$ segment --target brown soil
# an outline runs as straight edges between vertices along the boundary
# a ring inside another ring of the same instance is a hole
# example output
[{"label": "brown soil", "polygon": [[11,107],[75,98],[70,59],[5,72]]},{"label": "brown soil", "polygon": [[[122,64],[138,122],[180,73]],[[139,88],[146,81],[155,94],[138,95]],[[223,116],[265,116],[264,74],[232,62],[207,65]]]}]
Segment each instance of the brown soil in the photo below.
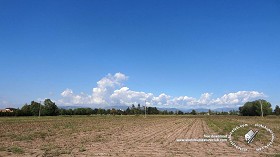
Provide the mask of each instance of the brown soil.
[{"label": "brown soil", "polygon": [[[11,138],[10,134],[17,136],[24,134],[28,134],[28,130],[19,123],[2,123],[3,127],[10,125],[11,129],[0,129],[2,136],[0,136],[0,156],[74,156],[152,156],[258,156],[265,155],[255,152],[242,152],[236,149],[227,142],[177,142],[176,139],[185,139],[204,138],[204,135],[213,135],[217,134],[209,128],[204,119],[199,117],[191,118],[187,116],[150,116],[146,118],[139,116],[131,116],[115,117],[111,116],[110,118],[90,117],[77,119],[73,118],[64,118],[58,122],[54,119],[39,122],[43,125],[39,129],[33,125],[38,123],[25,123],[29,129],[30,135],[34,136],[34,129],[37,128],[43,136],[42,132],[47,134],[46,137],[38,137],[25,140]],[[24,152],[19,152],[11,149],[13,146],[20,147]],[[275,153],[278,151],[272,147],[270,153]],[[52,127],[55,123],[59,126]]]}]

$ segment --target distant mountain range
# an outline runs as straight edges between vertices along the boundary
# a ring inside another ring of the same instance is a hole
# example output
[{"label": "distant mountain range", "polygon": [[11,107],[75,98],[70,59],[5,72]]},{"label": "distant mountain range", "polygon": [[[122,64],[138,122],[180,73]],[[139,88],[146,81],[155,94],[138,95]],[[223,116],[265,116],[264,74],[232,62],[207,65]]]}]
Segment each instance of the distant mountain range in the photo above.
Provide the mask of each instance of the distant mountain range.
[{"label": "distant mountain range", "polygon": [[[106,109],[113,109],[111,108],[118,109],[125,110],[129,107],[132,107],[130,106],[120,105],[118,106],[108,106],[103,108]],[[137,107],[136,105],[135,107]]]},{"label": "distant mountain range", "polygon": [[65,109],[67,110],[70,109],[85,108],[92,108],[90,107],[84,106],[80,106],[76,105],[78,106],[58,106],[58,108]]},{"label": "distant mountain range", "polygon": [[214,109],[213,111],[222,112],[228,112],[233,110],[238,111],[239,111],[239,108],[216,108],[218,109]]},{"label": "distant mountain range", "polygon": [[[157,107],[158,110],[162,111],[167,110],[168,112],[172,111],[175,112],[181,110],[179,111],[188,112],[192,112],[190,111],[195,110],[197,112],[207,112],[210,110],[206,108],[195,108],[191,109],[175,108],[167,108]],[[214,109],[211,109],[211,111],[216,112],[216,111],[219,112],[228,112],[232,110],[238,111],[238,108],[218,108]],[[103,109],[113,109],[111,108],[125,110],[129,107],[130,107],[132,106],[118,105],[116,106],[111,106],[103,107]],[[90,108],[86,106],[81,106],[75,105],[77,106],[60,106],[58,107],[64,109],[68,109],[85,108]],[[94,107],[89,107],[92,108],[96,108]],[[135,107],[137,107],[136,105]]]}]

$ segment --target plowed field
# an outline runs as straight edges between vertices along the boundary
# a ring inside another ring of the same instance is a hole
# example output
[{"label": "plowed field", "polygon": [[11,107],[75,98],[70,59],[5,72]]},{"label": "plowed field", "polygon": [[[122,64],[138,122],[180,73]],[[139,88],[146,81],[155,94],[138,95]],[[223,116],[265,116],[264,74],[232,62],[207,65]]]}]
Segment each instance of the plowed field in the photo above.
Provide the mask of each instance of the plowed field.
[{"label": "plowed field", "polygon": [[230,129],[236,124],[253,123],[258,120],[255,118],[247,118],[232,116],[149,116],[146,118],[140,116],[76,116],[72,117],[50,117],[32,118],[28,117],[20,118],[0,118],[0,156],[273,156],[280,153],[279,140],[278,138],[280,134],[279,128],[280,118],[271,118],[259,119],[264,124],[271,128],[274,132],[276,137],[272,146],[260,152],[242,152],[233,147],[228,141],[210,142],[195,142],[177,141],[177,139],[200,139],[207,135],[228,134]]}]

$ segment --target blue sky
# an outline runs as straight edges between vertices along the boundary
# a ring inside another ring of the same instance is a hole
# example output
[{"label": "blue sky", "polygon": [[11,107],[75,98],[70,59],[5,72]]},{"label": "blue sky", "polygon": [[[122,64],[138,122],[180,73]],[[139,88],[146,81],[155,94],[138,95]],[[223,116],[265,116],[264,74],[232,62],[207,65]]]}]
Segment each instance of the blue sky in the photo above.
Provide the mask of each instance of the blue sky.
[{"label": "blue sky", "polygon": [[[280,69],[280,2],[275,0],[268,1],[250,0],[184,1],[178,0],[160,1],[154,0],[128,1],[110,0],[106,1],[96,0],[83,1],[59,0],[42,1],[32,0],[0,0],[0,108],[15,106],[20,106],[31,101],[46,98],[50,98],[60,105],[77,105],[100,106],[118,104],[143,103],[144,99],[149,101],[150,105],[161,106],[190,108],[199,107],[208,107],[212,108],[225,106],[234,107],[241,105],[246,100],[254,100],[262,97],[271,102],[273,106],[280,105]],[[110,88],[111,92],[97,94],[92,88],[103,90]],[[110,80],[111,84],[101,84],[105,80]],[[181,101],[181,97],[190,98]]]}]

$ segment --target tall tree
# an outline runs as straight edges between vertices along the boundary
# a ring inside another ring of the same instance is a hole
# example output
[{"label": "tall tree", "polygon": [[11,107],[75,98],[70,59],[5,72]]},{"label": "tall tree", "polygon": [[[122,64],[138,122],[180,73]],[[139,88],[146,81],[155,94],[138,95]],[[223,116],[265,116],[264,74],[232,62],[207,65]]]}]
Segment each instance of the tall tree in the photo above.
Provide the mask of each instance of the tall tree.
[{"label": "tall tree", "polygon": [[103,113],[104,115],[106,111],[105,110],[105,109],[99,108],[97,112],[97,114],[103,115]]},{"label": "tall tree", "polygon": [[271,104],[265,100],[254,100],[256,101],[248,102],[247,102],[241,107],[239,109],[240,114],[244,116],[261,116],[262,112],[261,110],[261,106],[262,106],[263,114],[264,116],[272,114],[272,111]]},{"label": "tall tree", "polygon": [[26,104],[21,108],[22,115],[25,116],[31,116],[32,114],[31,110],[30,105]]},{"label": "tall tree", "polygon": [[110,114],[115,115],[117,112],[115,108],[112,108],[110,112]]},{"label": "tall tree", "polygon": [[274,111],[275,115],[280,115],[280,109],[278,105],[277,104]]},{"label": "tall tree", "polygon": [[130,113],[131,115],[131,111],[129,107],[128,107],[125,112],[125,114],[129,115]]},{"label": "tall tree", "polygon": [[31,112],[33,116],[38,116],[39,115],[40,107],[40,103],[33,101],[32,100],[30,107]]},{"label": "tall tree", "polygon": [[183,111],[179,110],[178,113],[179,115],[183,115],[185,113]]},{"label": "tall tree", "polygon": [[196,115],[197,114],[195,110],[193,109],[191,112],[192,115]]},{"label": "tall tree", "polygon": [[44,108],[43,110],[45,115],[50,116],[55,116],[59,114],[59,110],[57,106],[56,106],[54,102],[53,102],[49,99],[45,99],[44,104]]}]

